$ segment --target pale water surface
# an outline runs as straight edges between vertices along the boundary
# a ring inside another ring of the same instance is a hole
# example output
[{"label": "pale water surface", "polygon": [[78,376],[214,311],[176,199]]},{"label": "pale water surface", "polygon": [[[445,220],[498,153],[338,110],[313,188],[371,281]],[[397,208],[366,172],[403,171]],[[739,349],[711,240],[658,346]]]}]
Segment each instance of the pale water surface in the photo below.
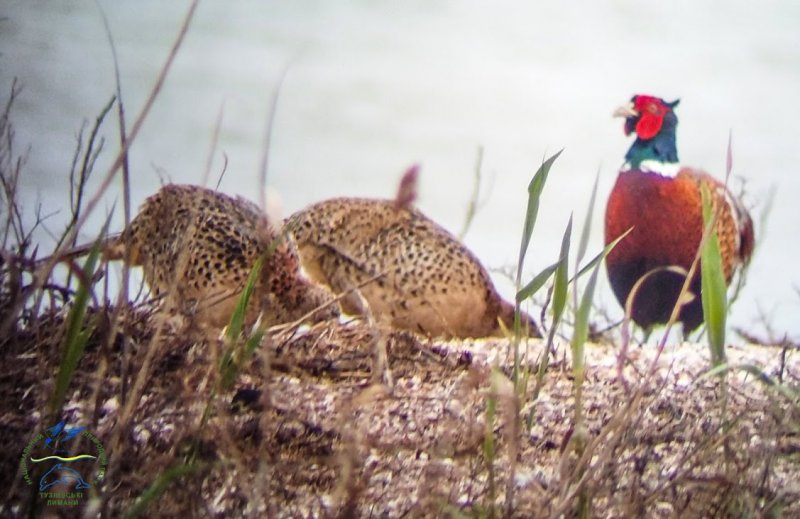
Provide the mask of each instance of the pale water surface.
[{"label": "pale water surface", "polygon": [[[216,118],[223,112],[220,140],[212,162],[212,185],[228,159],[221,189],[257,200],[257,177],[270,101],[283,69],[288,69],[280,96],[269,163],[269,186],[280,195],[284,215],[320,199],[342,195],[391,196],[403,170],[417,161],[422,166],[420,208],[455,233],[461,228],[471,189],[477,148],[484,146],[484,202],[465,241],[490,268],[515,263],[528,181],[544,156],[565,148],[550,177],[527,266],[530,275],[556,259],[563,229],[572,211],[580,228],[596,171],[601,170],[599,193],[590,253],[601,248],[603,205],[629,143],[611,112],[635,93],[652,93],[669,99],[681,96],[679,146],[682,161],[723,176],[728,132],[734,135],[734,173],[746,180],[747,199],[756,217],[763,211],[771,187],[777,190],[767,227],[757,227],[761,240],[747,286],[735,308],[732,325],[759,331],[765,314],[774,332],[800,338],[800,181],[799,177],[800,3],[790,0],[707,2],[688,1],[494,2],[429,0],[424,2],[316,1],[203,1],[163,90],[132,151],[135,205],[157,189],[162,176],[177,182],[202,182]],[[114,92],[113,63],[100,12],[95,1],[1,0],[0,5],[0,93],[4,99],[15,76],[25,88],[14,111],[18,151],[30,146],[23,193],[28,216],[41,201],[45,212],[62,211],[47,223],[54,233],[64,228],[67,175],[81,121],[92,120]],[[102,1],[118,51],[128,123],[139,111],[174,38],[188,2]],[[103,129],[107,142],[98,173],[108,166],[116,146],[116,125],[111,119]],[[622,315],[606,284],[598,299],[616,315]],[[100,213],[82,235],[88,241],[100,227]],[[117,185],[102,206],[108,209],[120,195]],[[506,296],[511,284],[494,275]],[[53,241],[43,232],[39,237],[46,249]],[[118,210],[112,228],[119,231],[122,220]]]}]

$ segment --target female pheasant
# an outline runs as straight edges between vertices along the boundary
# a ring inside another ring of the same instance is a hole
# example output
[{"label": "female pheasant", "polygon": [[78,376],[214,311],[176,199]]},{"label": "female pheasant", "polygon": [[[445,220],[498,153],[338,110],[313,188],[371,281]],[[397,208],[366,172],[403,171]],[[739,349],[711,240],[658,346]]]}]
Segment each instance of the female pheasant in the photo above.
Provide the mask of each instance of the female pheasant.
[{"label": "female pheasant", "polygon": [[165,298],[166,308],[188,317],[202,328],[218,329],[227,325],[237,305],[251,270],[259,256],[265,257],[245,318],[247,323],[252,323],[260,313],[263,322],[268,325],[294,321],[319,308],[310,319],[316,321],[337,317],[338,309],[332,304],[333,296],[327,290],[314,284],[300,274],[300,264],[294,244],[280,235],[255,204],[241,198],[234,198],[201,186],[169,184],[146,200],[139,213],[117,239],[106,247],[105,258],[109,260],[123,259],[133,266],[142,266],[144,278],[154,295]]},{"label": "female pheasant", "polygon": [[[715,204],[722,209],[716,226],[725,278],[728,284],[736,272],[748,263],[754,247],[754,234],[752,220],[740,200],[736,199],[725,185],[703,171],[679,166],[676,145],[677,118],[674,111],[679,101],[669,102],[653,96],[635,95],[629,104],[618,109],[613,115],[625,118],[625,135],[636,133],[636,139],[625,156],[625,162],[608,199],[605,224],[605,242],[609,243],[632,227],[631,233],[622,240],[608,256],[606,262],[610,283],[619,302],[624,306],[635,283],[653,269],[675,265],[688,271],[697,253],[703,232],[701,185],[706,184]],[[633,301],[632,319],[647,331],[655,324],[667,323],[685,279],[681,274],[661,271],[650,275],[642,284]],[[698,268],[690,286],[694,298],[682,307],[679,317],[686,334],[695,329],[704,321],[700,294],[701,282]]]},{"label": "female pheasant", "polygon": [[[315,281],[329,287],[334,293],[341,294],[353,290],[340,300],[344,312],[359,315],[369,311],[379,323],[431,336],[460,338],[502,335],[501,321],[507,329],[513,328],[514,307],[499,296],[487,272],[474,255],[448,232],[409,204],[390,200],[347,198],[339,198],[319,202],[291,216],[286,224],[296,241],[303,267]],[[522,314],[522,322],[529,334],[538,336],[536,325],[528,315]]]}]

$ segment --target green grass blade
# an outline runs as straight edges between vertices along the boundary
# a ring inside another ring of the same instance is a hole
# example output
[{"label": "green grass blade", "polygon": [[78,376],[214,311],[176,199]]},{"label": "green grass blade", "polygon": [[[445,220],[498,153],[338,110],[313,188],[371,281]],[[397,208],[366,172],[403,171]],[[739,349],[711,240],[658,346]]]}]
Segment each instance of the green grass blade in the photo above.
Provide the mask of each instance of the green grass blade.
[{"label": "green grass blade", "polygon": [[548,175],[553,163],[563,151],[563,149],[544,161],[534,175],[528,187],[528,199],[517,268],[517,285],[518,287],[525,258],[536,221],[539,208],[541,195],[545,185]]},{"label": "green grass blade", "polygon": [[82,269],[83,273],[79,278],[79,285],[67,319],[67,328],[64,342],[62,358],[60,362],[53,395],[50,405],[51,415],[57,413],[63,402],[70,382],[91,334],[91,329],[84,328],[86,311],[89,303],[93,279],[95,275],[98,261],[100,256],[102,238],[106,236],[109,220],[107,220],[100,234],[91,249]]},{"label": "green grass blade", "polygon": [[255,287],[261,274],[264,257],[262,256],[255,261],[233,314],[228,325],[225,337],[226,349],[220,363],[221,383],[223,388],[230,387],[242,363],[260,342],[263,332],[258,331],[246,341],[245,350],[237,357],[236,353],[237,345],[243,329],[247,309]]},{"label": "green grass blade", "polygon": [[549,359],[549,355],[553,348],[554,338],[566,305],[567,299],[569,259],[569,252],[573,219],[571,215],[563,236],[559,259],[555,267],[552,294],[552,323],[548,334],[546,350],[539,362],[539,366],[537,370],[536,383],[534,394],[538,396],[538,391],[542,386]]},{"label": "green grass blade", "polygon": [[577,310],[571,344],[573,359],[573,371],[584,370],[584,345],[588,338],[589,320],[600,264],[599,262],[595,267],[590,276],[581,298],[580,304]]},{"label": "green grass blade", "polygon": [[[727,313],[727,306],[726,295],[727,287],[723,271],[720,250],[716,232],[712,230],[701,251],[701,296],[711,355],[713,365],[718,365],[725,361],[725,332]],[[703,184],[701,189],[704,222],[707,229],[716,227],[712,196],[707,186]]]},{"label": "green grass blade", "polygon": [[[534,175],[528,186],[528,198],[516,274],[515,289],[519,293],[524,262],[536,221],[540,204],[540,199],[551,167],[563,150],[558,152],[544,161]],[[525,297],[520,298],[518,293],[515,308],[514,337],[514,382],[518,383],[519,363],[520,323],[520,303]],[[538,288],[529,283],[527,292],[532,295]],[[545,275],[542,279],[541,274],[534,281],[544,283],[550,275]]]},{"label": "green grass blade", "polygon": [[262,329],[256,331],[246,340],[245,344],[244,355],[243,360],[248,358],[255,350],[261,343],[262,338],[263,340],[264,333]]},{"label": "green grass blade", "polygon": [[572,362],[575,408],[575,421],[574,425],[576,445],[579,454],[582,454],[585,443],[583,436],[585,429],[583,421],[583,385],[585,374],[585,344],[588,339],[589,319],[597,281],[600,264],[599,262],[593,270],[582,295],[575,316],[575,322],[571,342]]},{"label": "green grass blade", "polygon": [[516,296],[516,301],[519,303],[533,296],[543,286],[544,286],[556,270],[560,263],[557,262],[550,265],[537,274],[532,280],[521,289],[519,291]]},{"label": "green grass blade", "polygon": [[573,220],[571,215],[568,224],[563,235],[559,261],[555,273],[553,293],[553,327],[555,328],[560,320],[566,306],[567,298],[569,260],[569,253],[571,236]]},{"label": "green grass blade", "polygon": [[588,337],[590,313],[596,287],[598,275],[600,268],[601,262],[620,240],[630,232],[630,229],[604,248],[602,252],[598,255],[598,260],[589,263],[594,266],[592,272],[585,288],[579,305],[576,312],[575,321],[571,345],[573,360],[573,370],[575,377],[575,383],[579,384],[583,381],[584,365],[584,347]]},{"label": "green grass blade", "polygon": [[633,230],[633,226],[626,231],[626,232],[622,234],[613,241],[604,247],[604,249],[590,260],[569,282],[573,282],[587,272],[592,269],[598,264],[615,248],[617,244]]},{"label": "green grass blade", "polygon": [[582,231],[576,255],[576,266],[580,264],[584,257],[587,249],[591,233],[591,225],[592,223],[600,172],[598,168],[595,179]]},{"label": "green grass blade", "polygon": [[[549,362],[549,356],[553,348],[554,338],[566,305],[567,299],[569,260],[568,262],[572,225],[572,217],[571,215],[563,236],[559,259],[555,265],[552,304],[553,320],[548,335],[546,348],[539,360],[536,375],[534,391],[534,400],[538,395],[539,391],[543,385],[545,375]],[[530,409],[526,423],[529,429],[533,422],[535,406]],[[547,272],[550,267],[544,271]]]},{"label": "green grass blade", "polygon": [[[571,442],[574,446],[577,455],[582,457],[586,444],[586,429],[583,416],[583,386],[585,375],[585,344],[588,339],[589,319],[601,262],[597,260],[578,304],[577,283],[574,285],[576,302],[575,320],[571,343],[575,414],[574,423],[574,432]],[[582,488],[578,495],[577,517],[589,517],[591,508],[591,495],[587,488]],[[621,237],[620,237],[600,254],[603,259]],[[582,479],[586,469],[580,469],[576,475],[577,479]],[[580,261],[576,261],[577,266]]]},{"label": "green grass blade", "polygon": [[231,317],[227,330],[226,337],[230,340],[234,340],[238,338],[243,328],[247,309],[250,300],[256,284],[260,276],[264,260],[263,256],[257,259],[247,279],[242,293],[240,297],[235,310]]}]

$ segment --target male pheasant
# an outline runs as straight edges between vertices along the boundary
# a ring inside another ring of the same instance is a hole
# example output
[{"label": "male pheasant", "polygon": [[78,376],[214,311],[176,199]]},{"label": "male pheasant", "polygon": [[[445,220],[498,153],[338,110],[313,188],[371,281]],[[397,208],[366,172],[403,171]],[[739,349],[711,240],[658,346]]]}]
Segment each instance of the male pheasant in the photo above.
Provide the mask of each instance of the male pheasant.
[{"label": "male pheasant", "polygon": [[[754,247],[753,221],[744,206],[722,183],[703,171],[679,165],[676,144],[677,119],[674,109],[679,101],[669,102],[649,95],[635,95],[628,105],[619,108],[613,115],[625,118],[624,128],[626,135],[636,133],[636,139],[625,156],[625,162],[608,199],[605,223],[605,242],[609,243],[632,227],[631,233],[622,240],[608,256],[606,262],[610,283],[619,303],[624,306],[633,287],[640,278],[652,270],[668,266],[678,266],[688,271],[696,255],[704,229],[701,195],[701,184],[708,187],[716,207],[722,207],[715,230],[719,241],[725,279],[728,284],[736,272],[748,263]],[[647,331],[654,325],[668,321],[685,279],[682,275],[669,271],[659,271],[646,278],[633,300],[632,319]],[[683,306],[679,315],[685,334],[697,328],[704,320],[700,294],[701,284],[699,268],[691,281],[690,289],[694,298]]]}]

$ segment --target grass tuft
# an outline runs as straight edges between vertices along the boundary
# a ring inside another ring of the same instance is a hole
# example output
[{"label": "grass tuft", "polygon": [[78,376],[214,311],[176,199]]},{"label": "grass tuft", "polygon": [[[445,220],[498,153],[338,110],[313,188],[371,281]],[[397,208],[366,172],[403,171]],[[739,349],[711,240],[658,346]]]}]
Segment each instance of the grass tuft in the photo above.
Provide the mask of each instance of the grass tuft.
[{"label": "grass tuft", "polygon": [[[708,238],[702,248],[700,265],[701,273],[701,295],[711,357],[713,367],[725,362],[725,338],[727,314],[728,310],[726,298],[727,287],[723,270],[718,238],[716,232],[708,232]],[[712,230],[716,227],[717,215],[708,186],[704,183],[701,187],[704,225]]]},{"label": "grass tuft", "polygon": [[225,351],[220,362],[220,389],[225,390],[230,387],[242,366],[252,354],[255,349],[260,343],[265,332],[258,325],[249,337],[242,337],[247,311],[257,282],[262,274],[262,267],[265,257],[260,257],[256,261],[248,277],[234,312],[226,329],[224,339]]},{"label": "grass tuft", "polygon": [[63,355],[59,367],[53,394],[49,409],[50,420],[54,422],[57,418],[71,380],[85,349],[88,340],[93,331],[91,326],[87,327],[85,321],[86,312],[90,302],[90,295],[94,286],[102,239],[107,233],[108,219],[99,236],[91,250],[78,277],[79,283],[67,320],[67,328],[63,348]]}]

